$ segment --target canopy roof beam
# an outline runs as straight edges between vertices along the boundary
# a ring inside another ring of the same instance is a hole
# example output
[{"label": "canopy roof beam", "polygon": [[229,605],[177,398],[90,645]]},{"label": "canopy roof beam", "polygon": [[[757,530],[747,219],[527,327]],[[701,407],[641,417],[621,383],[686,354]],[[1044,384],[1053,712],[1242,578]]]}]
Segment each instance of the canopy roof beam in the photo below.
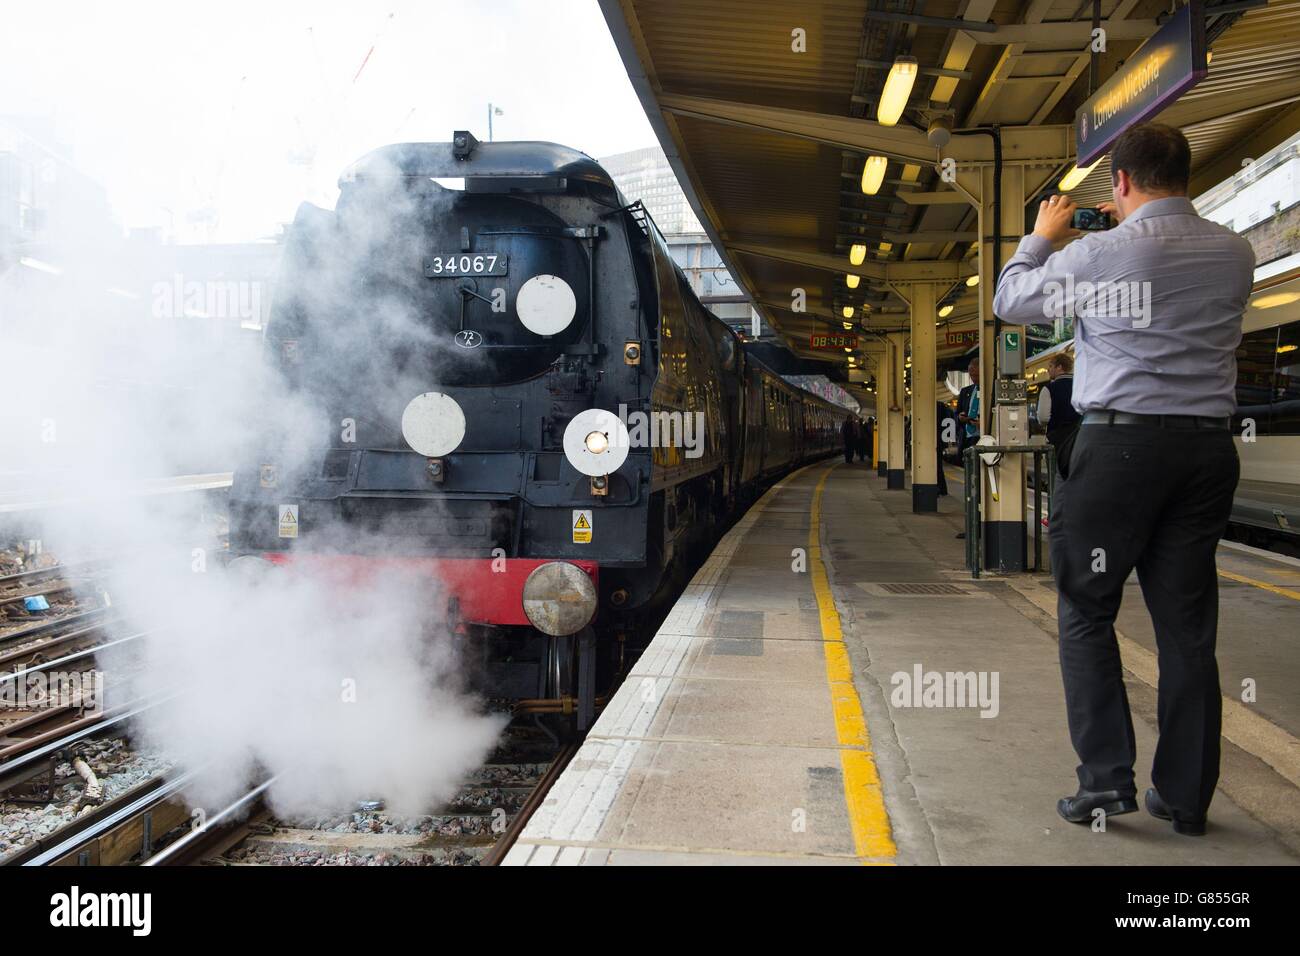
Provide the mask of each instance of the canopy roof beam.
[{"label": "canopy roof beam", "polygon": [[[791,136],[868,154],[881,154],[902,162],[932,167],[949,158],[960,164],[992,164],[993,147],[986,137],[955,136],[942,150],[932,146],[923,131],[905,126],[886,127],[869,120],[726,100],[664,93],[660,99],[661,109],[670,114]],[[1044,126],[1007,126],[1001,128],[1004,164],[1062,165],[1074,156],[1072,125],[1048,125]]]}]

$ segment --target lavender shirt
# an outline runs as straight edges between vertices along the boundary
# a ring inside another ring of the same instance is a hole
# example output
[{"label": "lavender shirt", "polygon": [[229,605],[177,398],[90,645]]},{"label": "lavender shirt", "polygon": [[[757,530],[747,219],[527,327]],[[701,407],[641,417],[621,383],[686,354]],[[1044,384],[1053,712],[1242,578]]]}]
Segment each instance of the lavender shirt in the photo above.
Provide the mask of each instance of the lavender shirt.
[{"label": "lavender shirt", "polygon": [[1144,414],[1172,414],[1226,417],[1235,412],[1236,351],[1242,336],[1242,318],[1252,289],[1255,258],[1250,243],[1230,230],[1199,216],[1188,198],[1172,197],[1146,202],[1114,229],[1087,234],[1054,253],[1050,241],[1027,234],[1001,273],[993,309],[1005,322],[1042,323],[1060,316],[1074,316],[1075,376],[1072,404],[1080,411],[1103,409]]}]

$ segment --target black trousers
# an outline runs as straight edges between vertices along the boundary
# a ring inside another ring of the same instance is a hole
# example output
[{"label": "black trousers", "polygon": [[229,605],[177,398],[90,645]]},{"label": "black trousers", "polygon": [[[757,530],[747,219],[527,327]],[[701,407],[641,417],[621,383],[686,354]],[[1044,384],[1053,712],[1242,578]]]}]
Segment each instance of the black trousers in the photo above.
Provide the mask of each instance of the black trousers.
[{"label": "black trousers", "polygon": [[851,464],[853,459],[855,444],[851,439],[844,439],[844,452],[846,464]]},{"label": "black trousers", "polygon": [[937,476],[938,494],[945,497],[949,492],[944,468],[943,449],[939,448],[936,452],[937,462]]},{"label": "black trousers", "polygon": [[1154,626],[1158,649],[1158,739],[1151,779],[1164,800],[1183,815],[1202,816],[1211,802],[1220,769],[1221,698],[1216,657],[1218,590],[1215,552],[1228,520],[1240,467],[1229,430],[1086,424],[1080,427],[1071,453],[1068,479],[1058,483],[1049,532],[1053,572],[1058,587],[1059,649],[1070,733],[1079,760],[1078,779],[1083,790],[1134,792],[1134,733],[1113,626],[1126,581],[1134,567]]}]

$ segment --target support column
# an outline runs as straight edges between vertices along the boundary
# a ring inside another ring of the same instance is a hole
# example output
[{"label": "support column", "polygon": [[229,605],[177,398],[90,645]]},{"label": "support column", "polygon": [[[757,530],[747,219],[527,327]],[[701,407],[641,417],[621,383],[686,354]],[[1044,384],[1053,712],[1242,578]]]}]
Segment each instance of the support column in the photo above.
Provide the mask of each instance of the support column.
[{"label": "support column", "polygon": [[889,346],[888,355],[890,370],[890,388],[886,395],[888,416],[890,420],[889,435],[888,468],[886,472],[887,490],[904,490],[905,433],[904,420],[906,400],[904,388],[904,358],[906,338],[904,333],[896,332],[888,335]]},{"label": "support column", "polygon": [[875,355],[876,371],[876,397],[877,471],[878,477],[887,477],[888,471],[890,440],[890,432],[889,399],[892,373],[891,350],[887,339]]},{"label": "support column", "polygon": [[930,283],[917,283],[910,286],[911,393],[911,450],[912,512],[936,512],[938,508],[938,485],[935,381],[936,363],[936,288]]},{"label": "support column", "polygon": [[[995,469],[987,469],[981,496],[983,507],[981,535],[983,541],[985,567],[994,571],[1019,572],[1026,568],[1025,464],[1023,454],[1005,455]],[[992,166],[981,167],[981,200],[979,213],[980,249],[980,412],[981,434],[995,434],[993,404],[998,373],[994,366],[996,355],[996,322],[992,306],[997,280],[993,264],[994,172]],[[1001,194],[1001,259],[1003,266],[1014,253],[1024,231],[1026,195],[1023,166],[1005,165],[1002,173]],[[995,472],[997,495],[995,500],[987,471]]]}]

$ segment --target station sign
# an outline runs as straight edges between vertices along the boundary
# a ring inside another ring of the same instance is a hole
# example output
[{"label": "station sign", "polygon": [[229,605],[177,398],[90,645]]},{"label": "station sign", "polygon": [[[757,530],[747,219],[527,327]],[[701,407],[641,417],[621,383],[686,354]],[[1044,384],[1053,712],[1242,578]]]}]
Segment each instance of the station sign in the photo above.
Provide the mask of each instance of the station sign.
[{"label": "station sign", "polygon": [[956,331],[948,331],[945,335],[945,341],[947,346],[952,347],[974,345],[978,343],[978,338],[979,334],[977,329],[972,330]]},{"label": "station sign", "polygon": [[1191,0],[1160,27],[1077,111],[1075,119],[1077,166],[1089,166],[1105,153],[1125,130],[1150,119],[1207,75],[1206,46],[1202,0]]},{"label": "station sign", "polygon": [[810,337],[810,345],[811,349],[838,350],[846,348],[855,349],[859,348],[859,335],[848,333],[812,333]]}]

